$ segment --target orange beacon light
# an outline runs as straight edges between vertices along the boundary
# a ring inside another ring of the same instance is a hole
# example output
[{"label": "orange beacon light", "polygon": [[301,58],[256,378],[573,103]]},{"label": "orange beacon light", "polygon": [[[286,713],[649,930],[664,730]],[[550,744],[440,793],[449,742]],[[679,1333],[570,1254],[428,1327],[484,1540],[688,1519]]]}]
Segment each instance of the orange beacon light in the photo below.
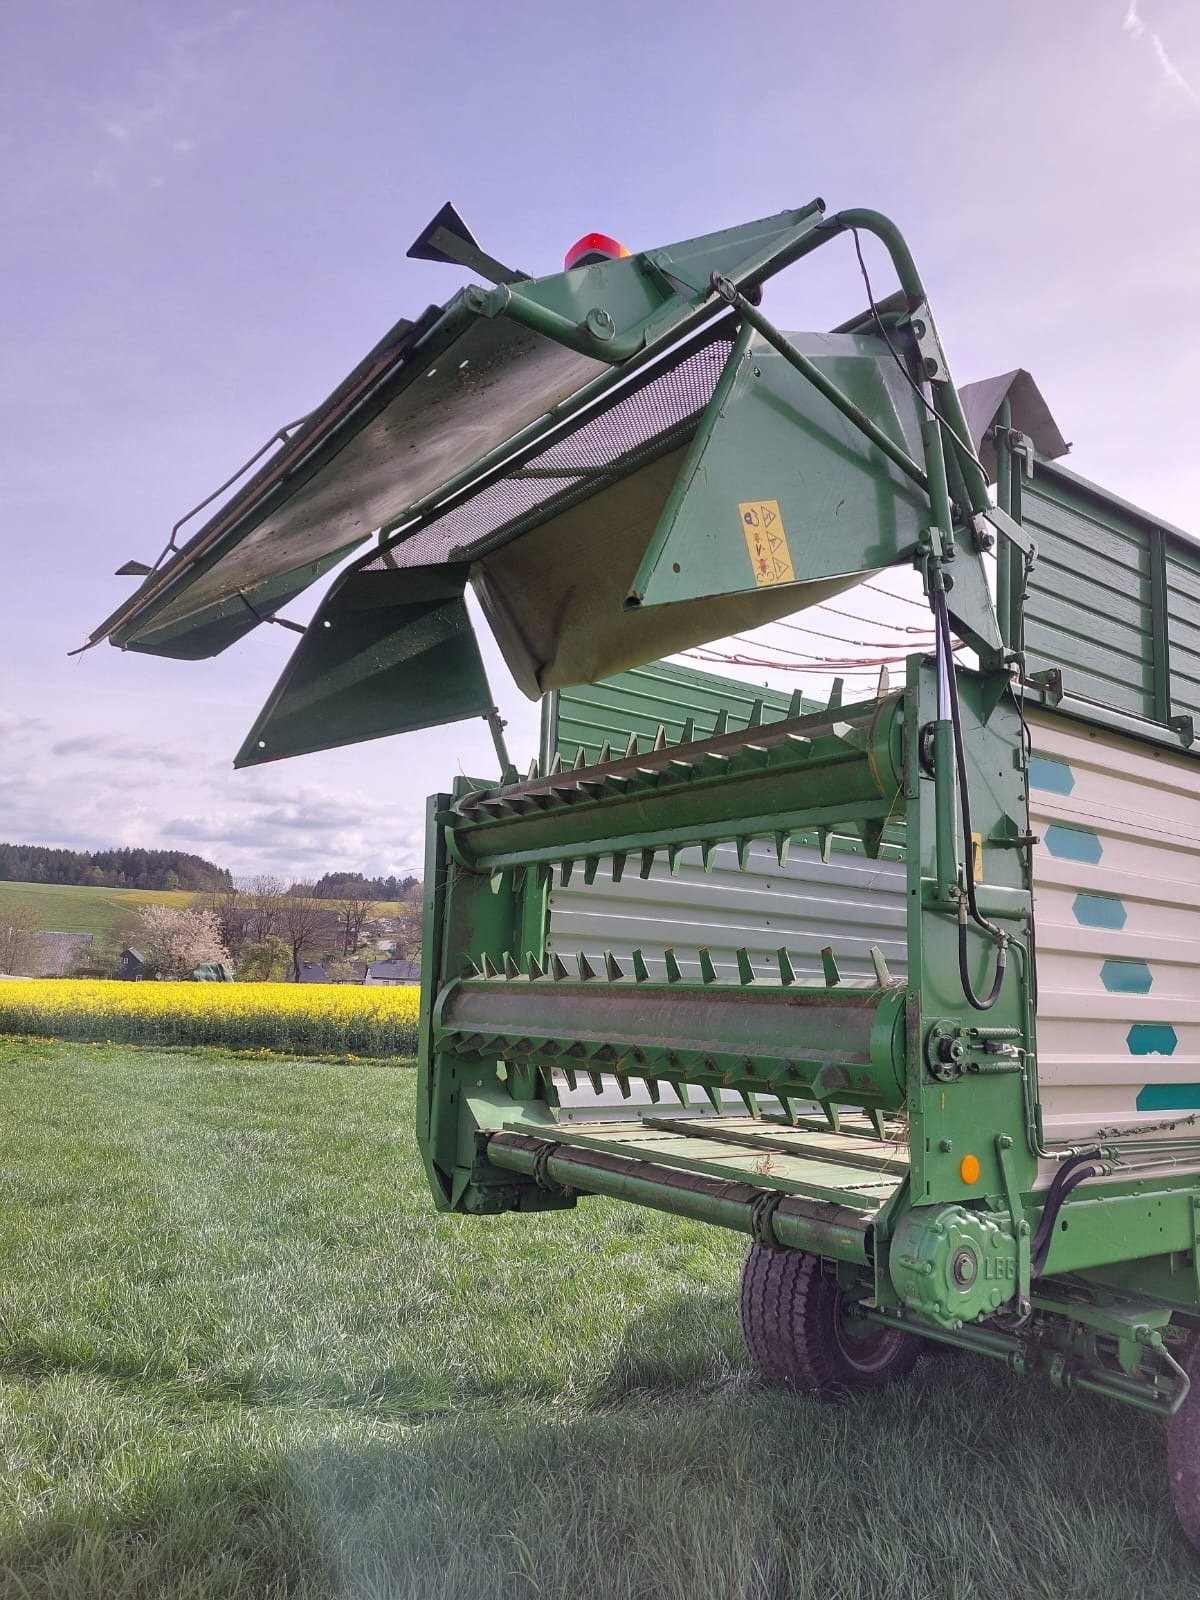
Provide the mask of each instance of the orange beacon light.
[{"label": "orange beacon light", "polygon": [[613,238],[598,232],[591,232],[579,239],[568,251],[564,259],[564,270],[629,256],[629,250]]}]

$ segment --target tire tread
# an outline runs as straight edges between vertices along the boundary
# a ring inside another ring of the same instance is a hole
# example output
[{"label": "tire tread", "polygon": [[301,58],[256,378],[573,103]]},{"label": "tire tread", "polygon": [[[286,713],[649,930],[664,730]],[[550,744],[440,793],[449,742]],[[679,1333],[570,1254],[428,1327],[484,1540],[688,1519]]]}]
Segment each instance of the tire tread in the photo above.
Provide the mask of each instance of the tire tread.
[{"label": "tire tread", "polygon": [[1193,1336],[1181,1363],[1187,1372],[1192,1386],[1180,1409],[1169,1420],[1167,1430],[1167,1469],[1172,1498],[1178,1520],[1185,1535],[1194,1548],[1200,1551],[1200,1334]]},{"label": "tire tread", "polygon": [[856,1367],[846,1356],[835,1332],[841,1315],[841,1293],[819,1257],[801,1251],[773,1249],[751,1243],[742,1271],[739,1295],[739,1320],[747,1351],[757,1371],[769,1384],[803,1393],[831,1397],[855,1388],[875,1387],[908,1373],[920,1353],[922,1343],[910,1334],[884,1329],[875,1345],[880,1358],[874,1366]]}]

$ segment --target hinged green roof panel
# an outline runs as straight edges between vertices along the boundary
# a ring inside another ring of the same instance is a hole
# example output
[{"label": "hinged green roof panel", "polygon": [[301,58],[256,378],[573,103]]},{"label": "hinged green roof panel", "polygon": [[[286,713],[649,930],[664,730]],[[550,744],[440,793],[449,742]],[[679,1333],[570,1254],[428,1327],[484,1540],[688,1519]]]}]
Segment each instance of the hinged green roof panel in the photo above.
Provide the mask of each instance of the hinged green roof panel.
[{"label": "hinged green roof panel", "polygon": [[180,548],[173,541],[135,594],[94,632],[89,640],[189,658],[218,653],[270,612],[278,595],[294,595],[381,527],[394,528],[464,489],[526,432],[551,428],[560,420],[559,408],[721,314],[708,286],[715,271],[748,283],[795,253],[823,220],[820,201],[806,207],[647,253],[488,289],[469,287],[415,321],[402,320],[280,446],[275,455]]}]

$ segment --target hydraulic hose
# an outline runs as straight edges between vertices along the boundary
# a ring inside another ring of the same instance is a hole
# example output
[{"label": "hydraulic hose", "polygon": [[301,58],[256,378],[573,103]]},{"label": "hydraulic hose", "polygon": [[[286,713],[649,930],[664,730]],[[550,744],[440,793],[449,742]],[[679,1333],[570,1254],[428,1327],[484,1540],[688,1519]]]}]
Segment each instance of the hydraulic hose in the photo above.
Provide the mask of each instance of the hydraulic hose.
[{"label": "hydraulic hose", "polygon": [[1031,1273],[1036,1277],[1043,1271],[1061,1207],[1070,1193],[1088,1178],[1101,1175],[1103,1168],[1092,1163],[1101,1156],[1101,1151],[1097,1148],[1079,1153],[1064,1163],[1056,1172],[1047,1192],[1039,1222],[1030,1245],[1030,1259]]},{"label": "hydraulic hose", "polygon": [[[931,586],[931,601],[935,622],[940,681],[944,678],[951,722],[964,842],[966,897],[959,904],[958,942],[958,961],[960,980],[965,997],[974,1010],[986,1011],[994,1006],[1001,991],[1008,960],[1008,936],[980,913],[976,893],[969,791],[957,680],[945,594],[944,590]],[[997,944],[996,966],[990,993],[982,999],[976,994],[970,978],[968,955],[968,917]]]}]

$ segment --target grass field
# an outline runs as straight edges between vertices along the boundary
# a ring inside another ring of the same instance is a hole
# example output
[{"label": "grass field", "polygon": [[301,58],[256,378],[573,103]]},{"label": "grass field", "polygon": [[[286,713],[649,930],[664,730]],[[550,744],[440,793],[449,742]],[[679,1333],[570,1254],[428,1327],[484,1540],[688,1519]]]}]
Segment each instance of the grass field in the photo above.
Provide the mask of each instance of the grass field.
[{"label": "grass field", "polygon": [[42,929],[64,932],[91,933],[97,938],[105,938],[136,916],[140,907],[149,904],[188,906],[197,898],[188,891],[144,891],[0,881],[0,915],[6,906],[30,905],[35,909]]},{"label": "grass field", "polygon": [[[190,906],[198,896],[189,891],[120,890],[116,889],[22,883],[0,880],[0,915],[5,905],[31,904],[36,910],[42,929],[55,931],[91,933],[98,939],[107,938],[136,916],[140,907],[149,904]],[[377,916],[394,916],[398,909],[397,902],[377,902],[371,914]]]},{"label": "grass field", "polygon": [[1198,1566],[1176,1531],[1165,1489],[1159,1424],[1096,1399],[1065,1396],[966,1356],[928,1359],[903,1387],[829,1407],[762,1391],[746,1372],[732,1308],[741,1244],[715,1231],[600,1201],[551,1218],[449,1219],[431,1213],[410,1133],[414,1076],[406,1070],[233,1063],[226,1057],[0,1043],[6,1164],[0,1247],[0,1596],[61,1600],[232,1596],[359,1600],[1008,1600],[1195,1600]]}]

